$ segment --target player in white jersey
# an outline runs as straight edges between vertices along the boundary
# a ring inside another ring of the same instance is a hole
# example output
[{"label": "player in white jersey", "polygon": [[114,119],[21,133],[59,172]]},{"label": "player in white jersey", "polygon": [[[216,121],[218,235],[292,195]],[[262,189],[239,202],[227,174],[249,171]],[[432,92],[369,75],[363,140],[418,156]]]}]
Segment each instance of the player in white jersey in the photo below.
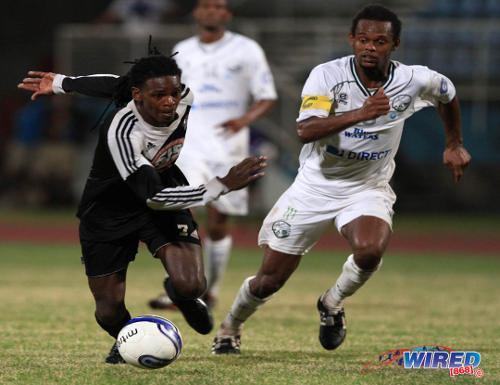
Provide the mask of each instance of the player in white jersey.
[{"label": "player in white jersey", "polygon": [[372,5],[364,8],[354,17],[349,37],[355,55],[345,57],[322,64],[313,69],[303,88],[302,103],[298,119],[297,132],[304,145],[300,155],[300,167],[295,181],[276,203],[265,219],[259,234],[259,245],[266,246],[264,259],[258,274],[245,280],[227,316],[221,325],[213,343],[212,353],[240,353],[240,337],[244,322],[283,285],[297,267],[303,255],[313,247],[326,227],[333,223],[350,244],[352,250],[335,285],[319,297],[317,304],[320,315],[319,339],[322,346],[329,350],[335,349],[344,341],[346,333],[344,309],[344,300],[362,286],[379,267],[391,234],[394,194],[389,184],[394,168],[394,159],[401,137],[404,120],[425,106],[435,106],[441,118],[447,136],[443,161],[454,173],[456,181],[460,180],[464,167],[470,162],[470,155],[462,145],[460,110],[453,83],[444,76],[423,66],[409,66],[390,60],[391,53],[399,47],[401,23],[393,12],[382,6]]},{"label": "player in white jersey", "polygon": [[[257,42],[244,36],[226,30],[226,25],[232,17],[227,0],[199,0],[194,11],[194,16],[200,26],[198,35],[179,42],[173,49],[177,63],[183,71],[183,80],[193,91],[195,97],[189,117],[185,144],[176,163],[181,169],[191,184],[201,184],[218,175],[224,175],[230,167],[249,155],[249,124],[268,112],[275,104],[276,92],[272,76],[264,52]],[[229,216],[242,216],[248,214],[248,191],[244,189],[227,194],[212,203],[207,208],[206,236],[204,240],[205,267],[207,279],[207,292],[205,299],[212,306],[218,293],[218,285],[226,266],[230,254],[232,242],[228,224]],[[154,308],[170,308],[170,302],[164,294],[149,303]]]}]

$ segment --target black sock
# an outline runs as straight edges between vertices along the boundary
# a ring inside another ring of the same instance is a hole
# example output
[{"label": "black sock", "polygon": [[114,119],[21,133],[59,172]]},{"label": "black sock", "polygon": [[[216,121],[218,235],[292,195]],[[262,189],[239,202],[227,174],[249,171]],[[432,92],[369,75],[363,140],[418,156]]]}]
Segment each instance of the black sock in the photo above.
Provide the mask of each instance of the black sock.
[{"label": "black sock", "polygon": [[112,325],[106,324],[98,318],[96,313],[95,316],[96,320],[100,327],[106,331],[110,335],[114,338],[116,339],[120,331],[131,318],[130,314],[127,309],[125,314],[122,319]]}]

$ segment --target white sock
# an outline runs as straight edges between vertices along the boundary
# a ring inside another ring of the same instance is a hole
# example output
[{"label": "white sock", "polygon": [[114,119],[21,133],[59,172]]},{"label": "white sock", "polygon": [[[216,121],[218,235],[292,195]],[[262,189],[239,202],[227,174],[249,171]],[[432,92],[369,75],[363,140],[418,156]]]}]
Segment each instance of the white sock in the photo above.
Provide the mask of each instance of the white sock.
[{"label": "white sock", "polygon": [[240,335],[245,321],[261,306],[270,299],[272,295],[262,299],[255,296],[250,292],[249,281],[255,277],[253,276],[245,279],[229,312],[220,327],[217,336],[231,336]]},{"label": "white sock", "polygon": [[227,236],[220,240],[214,241],[207,237],[204,242],[205,262],[205,269],[207,280],[207,291],[214,296],[217,296],[218,292],[218,285],[225,271],[230,254],[232,245],[232,240],[231,236]]},{"label": "white sock", "polygon": [[363,270],[356,265],[352,253],[343,266],[343,270],[336,283],[331,289],[324,293],[321,300],[327,309],[333,311],[337,311],[341,309],[345,298],[355,293],[371,276],[375,272],[379,269],[382,264],[382,259],[379,263],[373,270]]}]

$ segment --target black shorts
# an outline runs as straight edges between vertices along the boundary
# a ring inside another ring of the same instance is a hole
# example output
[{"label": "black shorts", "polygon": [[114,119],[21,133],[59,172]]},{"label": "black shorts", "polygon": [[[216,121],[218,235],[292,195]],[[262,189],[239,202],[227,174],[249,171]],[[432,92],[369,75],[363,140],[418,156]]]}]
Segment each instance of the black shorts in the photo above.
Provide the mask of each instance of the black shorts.
[{"label": "black shorts", "polygon": [[198,233],[198,226],[189,210],[179,211],[155,211],[148,222],[137,230],[118,239],[102,240],[83,239],[80,229],[80,238],[82,253],[82,262],[85,266],[86,275],[90,277],[102,277],[126,269],[129,263],[134,260],[138,250],[139,241],[144,242],[153,256],[156,257],[156,252],[164,245],[174,242],[187,242],[202,245]]}]

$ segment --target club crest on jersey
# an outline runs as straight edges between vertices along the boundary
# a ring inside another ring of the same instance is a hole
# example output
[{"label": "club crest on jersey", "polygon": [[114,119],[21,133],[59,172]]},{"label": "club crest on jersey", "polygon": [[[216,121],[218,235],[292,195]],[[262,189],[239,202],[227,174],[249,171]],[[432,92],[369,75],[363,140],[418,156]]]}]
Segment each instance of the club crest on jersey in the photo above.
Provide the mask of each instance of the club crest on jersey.
[{"label": "club crest on jersey", "polygon": [[397,111],[402,112],[406,110],[410,104],[411,102],[411,96],[403,94],[404,95],[399,95],[394,98],[392,102],[392,107]]},{"label": "club crest on jersey", "polygon": [[184,138],[180,138],[168,143],[160,149],[151,161],[151,162],[156,169],[161,169],[169,166],[175,162],[178,157],[181,150],[184,142]]},{"label": "club crest on jersey", "polygon": [[272,225],[272,228],[273,232],[277,238],[285,238],[289,236],[290,235],[291,225],[286,222],[282,220],[277,220],[279,221],[275,221]]}]

